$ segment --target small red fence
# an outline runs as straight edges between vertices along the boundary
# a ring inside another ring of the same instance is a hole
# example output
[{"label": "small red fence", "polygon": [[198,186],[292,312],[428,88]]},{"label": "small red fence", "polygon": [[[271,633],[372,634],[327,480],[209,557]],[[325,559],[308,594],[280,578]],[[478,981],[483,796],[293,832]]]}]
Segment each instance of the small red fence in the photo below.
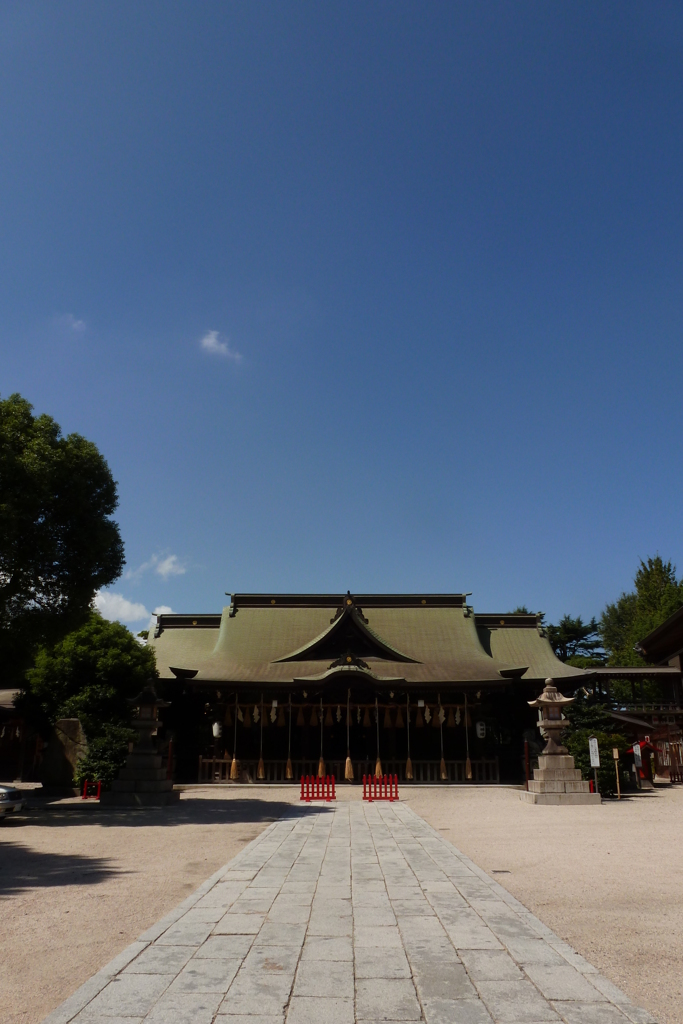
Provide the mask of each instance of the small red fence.
[{"label": "small red fence", "polygon": [[307,802],[315,800],[322,800],[329,802],[336,799],[335,785],[336,781],[335,776],[305,776],[301,775],[301,791],[300,800]]},{"label": "small red fence", "polygon": [[95,781],[85,780],[84,783],[82,795],[82,799],[95,799],[99,800],[101,796],[101,781]]},{"label": "small red fence", "polygon": [[370,776],[363,775],[363,795],[362,799],[371,802],[378,800],[387,800],[391,802],[399,800],[398,787],[398,775]]}]

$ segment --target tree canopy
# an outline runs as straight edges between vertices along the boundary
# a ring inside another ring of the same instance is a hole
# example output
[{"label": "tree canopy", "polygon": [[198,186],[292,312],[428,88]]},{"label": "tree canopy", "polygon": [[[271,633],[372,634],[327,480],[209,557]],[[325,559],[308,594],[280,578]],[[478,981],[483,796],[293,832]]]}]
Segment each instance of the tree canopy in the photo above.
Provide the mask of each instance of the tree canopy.
[{"label": "tree canopy", "polygon": [[565,614],[556,625],[548,625],[546,629],[549,641],[557,657],[562,661],[583,668],[593,667],[604,663],[603,645],[597,621],[593,618],[585,624],[580,616],[573,618],[570,614]]},{"label": "tree canopy", "polygon": [[127,725],[130,720],[130,710],[126,699],[137,695],[150,677],[157,678],[157,672],[153,650],[139,642],[128,629],[119,623],[105,620],[96,612],[91,612],[84,624],[51,647],[41,647],[37,653],[34,666],[26,674],[25,700],[29,702],[34,712],[38,711],[47,723],[52,724],[59,718],[79,718],[89,741],[101,732],[106,724]]},{"label": "tree canopy", "polygon": [[600,631],[610,665],[637,666],[645,664],[644,660],[634,648],[637,642],[662,623],[674,612],[683,605],[683,582],[676,579],[676,568],[670,561],[665,563],[660,556],[641,562],[634,580],[635,588],[633,592],[623,593],[616,602],[607,605],[600,619]]},{"label": "tree canopy", "polygon": [[75,433],[63,437],[59,425],[48,415],[33,416],[32,406],[17,393],[0,402],[0,653],[6,678],[18,680],[40,644],[50,644],[88,617],[96,590],[113,582],[121,573],[124,560],[123,545],[117,525],[111,518],[118,502],[116,485],[108,466],[95,444]]}]

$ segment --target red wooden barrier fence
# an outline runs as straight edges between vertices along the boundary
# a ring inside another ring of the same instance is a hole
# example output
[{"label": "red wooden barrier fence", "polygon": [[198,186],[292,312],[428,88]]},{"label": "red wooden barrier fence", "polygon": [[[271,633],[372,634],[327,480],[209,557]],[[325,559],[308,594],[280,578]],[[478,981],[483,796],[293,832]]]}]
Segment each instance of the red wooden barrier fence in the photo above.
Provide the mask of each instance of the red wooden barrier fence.
[{"label": "red wooden barrier fence", "polygon": [[329,802],[336,799],[336,795],[335,786],[336,780],[334,775],[322,777],[318,776],[305,776],[301,775],[301,793],[300,800],[307,802],[314,800],[322,800]]},{"label": "red wooden barrier fence", "polygon": [[399,800],[398,787],[398,775],[370,776],[363,775],[363,800],[371,802],[378,800],[387,800],[391,802]]}]

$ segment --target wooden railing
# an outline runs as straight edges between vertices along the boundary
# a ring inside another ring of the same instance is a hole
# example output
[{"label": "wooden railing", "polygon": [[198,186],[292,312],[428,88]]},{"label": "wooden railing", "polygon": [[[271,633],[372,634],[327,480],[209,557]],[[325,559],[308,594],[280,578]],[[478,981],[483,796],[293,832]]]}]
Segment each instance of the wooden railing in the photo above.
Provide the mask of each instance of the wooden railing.
[{"label": "wooden railing", "polygon": [[[485,760],[471,760],[472,780],[466,779],[466,764],[465,760],[445,761],[449,782],[499,783],[498,758]],[[318,759],[292,761],[294,779],[286,781],[286,760],[264,760],[265,782],[290,782],[298,784],[302,775],[317,775]],[[199,757],[198,783],[227,783],[230,779],[231,759]],[[440,783],[440,761],[413,761],[413,782]],[[405,778],[405,761],[383,760],[382,765],[384,773],[398,776],[399,781],[409,783]],[[335,775],[338,785],[344,782],[345,761],[325,760],[325,774]],[[375,761],[353,761],[355,783],[361,781],[363,775],[373,775],[375,770]],[[237,761],[241,777],[247,776],[251,781],[256,781],[258,761],[254,760]]]}]

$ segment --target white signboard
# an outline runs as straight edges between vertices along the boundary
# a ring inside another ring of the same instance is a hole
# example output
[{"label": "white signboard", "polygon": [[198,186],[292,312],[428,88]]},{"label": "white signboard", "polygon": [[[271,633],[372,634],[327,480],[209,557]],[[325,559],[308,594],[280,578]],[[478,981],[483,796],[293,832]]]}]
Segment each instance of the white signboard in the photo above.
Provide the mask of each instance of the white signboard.
[{"label": "white signboard", "polygon": [[641,768],[642,766],[641,748],[639,743],[635,743],[633,746],[633,752],[634,756],[635,764],[637,768]]},{"label": "white signboard", "polygon": [[589,740],[590,766],[594,768],[600,767],[600,760],[598,742],[595,737],[590,737]]}]

